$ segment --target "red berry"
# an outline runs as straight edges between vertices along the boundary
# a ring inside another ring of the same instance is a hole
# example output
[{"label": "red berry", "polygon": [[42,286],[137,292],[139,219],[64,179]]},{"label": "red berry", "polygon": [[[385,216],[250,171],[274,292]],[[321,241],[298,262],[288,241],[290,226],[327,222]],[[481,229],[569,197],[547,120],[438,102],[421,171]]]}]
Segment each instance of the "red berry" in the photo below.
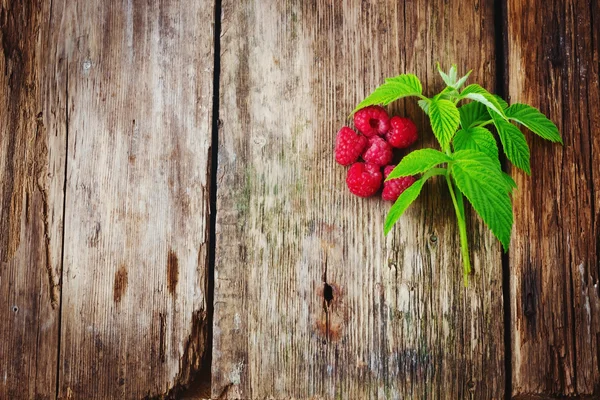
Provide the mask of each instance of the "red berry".
[{"label": "red berry", "polygon": [[[392,201],[396,201],[401,194],[416,181],[413,176],[408,176],[389,180],[390,181],[384,181],[384,186],[383,190],[382,195],[383,200]],[[390,165],[384,168],[384,173],[385,179],[390,174],[395,167],[395,165]]]},{"label": "red berry", "polygon": [[362,156],[364,160],[368,163],[374,164],[379,166],[383,166],[387,164],[391,161],[393,155],[392,152],[392,148],[385,140],[378,136],[375,136],[368,139],[368,144]]},{"label": "red berry", "polygon": [[355,162],[364,150],[367,144],[367,138],[357,133],[353,130],[347,127],[343,127],[339,131],[336,138],[335,158],[338,163],[345,166],[349,165]]},{"label": "red berry", "polygon": [[353,164],[348,171],[346,182],[350,192],[360,197],[369,197],[376,193],[380,189],[382,180],[382,175],[379,167],[375,165],[362,163],[363,162],[358,162]]},{"label": "red berry", "polygon": [[382,135],[388,132],[390,128],[389,117],[385,109],[379,106],[368,106],[357,111],[354,115],[354,123],[356,128],[363,134],[368,137],[376,135]]},{"label": "red berry", "polygon": [[387,142],[392,146],[396,148],[406,148],[413,144],[418,138],[416,125],[408,118],[403,118],[395,116],[390,119],[391,128],[386,136]]}]

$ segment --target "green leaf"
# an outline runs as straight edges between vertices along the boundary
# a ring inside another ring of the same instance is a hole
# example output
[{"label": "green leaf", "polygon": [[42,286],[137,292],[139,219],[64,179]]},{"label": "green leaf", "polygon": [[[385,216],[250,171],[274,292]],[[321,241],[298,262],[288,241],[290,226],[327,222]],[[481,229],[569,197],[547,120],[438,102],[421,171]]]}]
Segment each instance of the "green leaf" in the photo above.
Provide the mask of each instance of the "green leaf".
[{"label": "green leaf", "polygon": [[511,189],[511,192],[518,187],[517,186],[517,185],[513,178],[508,174],[504,172],[503,173],[503,177],[505,180],[507,184]]},{"label": "green leaf", "polygon": [[418,104],[422,109],[425,113],[425,114],[429,115],[429,109],[430,99],[420,99],[422,100],[418,100]]},{"label": "green leaf", "polygon": [[474,101],[463,105],[459,108],[460,118],[460,124],[462,128],[469,128],[474,126],[485,122],[491,120],[487,107],[484,104]]},{"label": "green leaf", "polygon": [[494,164],[490,164],[491,160],[483,153],[471,150],[464,150],[456,153],[451,167],[451,171],[457,186],[493,233],[501,242],[506,252],[510,243],[510,239],[513,222],[512,206],[506,182],[501,171],[497,170]]},{"label": "green leaf", "polygon": [[387,78],[384,84],[375,89],[375,91],[361,102],[359,104],[355,109],[353,113],[364,107],[371,105],[386,105],[398,99],[409,96],[420,96],[422,93],[422,86],[417,76],[410,74],[403,74],[392,78]]},{"label": "green leaf", "polygon": [[453,87],[458,90],[462,87],[472,72],[472,70],[470,70],[467,74],[462,77],[455,83]]},{"label": "green leaf", "polygon": [[429,115],[431,122],[433,132],[441,146],[442,149],[446,149],[451,141],[455,132],[458,127],[460,118],[458,110],[453,102],[443,99],[435,99],[431,101],[429,108]]},{"label": "green leaf", "polygon": [[444,168],[433,168],[426,172],[420,179],[416,181],[402,193],[391,208],[386,218],[384,225],[384,233],[387,235],[393,226],[412,202],[418,197],[424,184],[430,177],[438,175],[445,175],[448,171]]},{"label": "green leaf", "polygon": [[511,177],[502,171],[499,160],[491,158],[485,153],[475,150],[460,150],[454,153],[453,158],[454,160],[458,160],[463,164],[467,163],[470,167],[470,174],[477,176],[479,179],[488,181],[491,184],[495,186],[504,193],[511,193],[516,186]]},{"label": "green leaf", "polygon": [[387,235],[393,226],[406,210],[419,195],[427,178],[423,177],[416,181],[400,195],[390,210],[386,218],[384,225],[384,233]]},{"label": "green leaf", "polygon": [[467,98],[481,103],[505,119],[506,118],[502,107],[499,103],[497,99],[490,93],[479,85],[475,84],[471,84],[464,89],[461,93],[459,98],[463,99]]},{"label": "green leaf", "polygon": [[561,136],[558,129],[555,124],[537,109],[529,105],[517,103],[509,107],[506,111],[506,116],[510,119],[524,125],[534,133],[547,140],[554,142],[563,143]]},{"label": "green leaf", "polygon": [[496,159],[490,158],[487,154],[477,150],[458,150],[453,155],[453,161],[459,160],[463,161],[466,160],[478,164],[481,168],[475,168],[473,173],[479,174],[479,173],[483,174],[481,179],[487,179],[494,183],[496,186],[501,187],[504,191],[508,192],[511,190],[511,186],[507,182],[502,176],[503,173],[499,161]]},{"label": "green leaf", "polygon": [[507,102],[498,95],[497,94],[493,94],[494,97],[498,102],[501,105],[502,109],[506,112],[506,110],[509,106]]},{"label": "green leaf", "polygon": [[426,148],[427,149],[416,150],[405,156],[389,175],[386,180],[394,179],[405,176],[411,176],[417,174],[422,173],[439,164],[451,161],[452,159],[440,151],[434,149]]},{"label": "green leaf", "polygon": [[517,167],[530,174],[530,152],[525,138],[523,134],[516,126],[494,114],[492,117],[494,124],[496,127],[505,153],[508,159]]},{"label": "green leaf", "polygon": [[496,140],[491,132],[485,128],[481,127],[474,127],[472,128],[462,129],[457,132],[453,140],[454,147],[455,151],[464,150],[476,150],[486,154],[491,158],[499,162],[498,157],[498,153],[499,153]]}]

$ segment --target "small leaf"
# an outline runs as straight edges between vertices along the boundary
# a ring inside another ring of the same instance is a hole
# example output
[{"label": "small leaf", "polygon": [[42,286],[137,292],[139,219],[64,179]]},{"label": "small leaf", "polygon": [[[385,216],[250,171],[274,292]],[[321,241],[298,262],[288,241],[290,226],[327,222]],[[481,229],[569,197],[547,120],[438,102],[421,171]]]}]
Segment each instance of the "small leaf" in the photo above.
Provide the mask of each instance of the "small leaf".
[{"label": "small leaf", "polygon": [[523,134],[516,126],[494,114],[492,116],[494,124],[496,127],[505,153],[508,159],[517,167],[530,174],[530,152],[527,143]]},{"label": "small leaf", "polygon": [[474,127],[472,128],[462,129],[457,132],[453,140],[454,147],[455,151],[464,150],[476,150],[486,154],[491,158],[499,163],[498,156],[499,151],[496,140],[491,132],[485,128],[481,127]]},{"label": "small leaf", "polygon": [[419,195],[424,184],[427,179],[425,176],[416,181],[401,194],[391,208],[386,218],[384,225],[384,232],[386,236],[389,233],[392,227],[402,215],[405,211]]},{"label": "small leaf", "polygon": [[468,78],[472,71],[472,70],[458,80],[457,73],[457,68],[456,64],[452,64],[449,73],[447,74],[442,71],[439,63],[437,63],[437,68],[440,75],[448,87],[458,90],[462,87]]},{"label": "small leaf", "polygon": [[451,161],[451,158],[439,151],[434,149],[426,148],[427,149],[416,150],[405,156],[401,161],[388,176],[386,180],[394,179],[405,176],[411,176],[417,174],[422,173],[439,164]]},{"label": "small leaf", "polygon": [[457,66],[456,64],[452,64],[448,75],[453,84],[455,84],[457,79]]},{"label": "small leaf", "polygon": [[509,248],[510,239],[513,222],[512,207],[506,181],[501,172],[494,165],[490,165],[490,159],[483,153],[470,150],[455,153],[455,160],[452,164],[451,172],[458,188],[464,194],[492,232],[501,242],[505,251]]},{"label": "small leaf", "polygon": [[490,93],[479,85],[473,84],[466,87],[461,93],[459,98],[463,99],[467,98],[481,103],[483,104],[503,118],[506,118],[503,110],[497,99]]},{"label": "small leaf", "polygon": [[462,77],[454,84],[454,88],[455,88],[458,90],[462,87],[472,72],[472,70],[470,70],[467,74]]},{"label": "small leaf", "polygon": [[448,75],[444,72],[443,72],[439,63],[438,61],[437,66],[437,68],[439,73],[446,85],[452,87],[456,80],[456,71],[454,74],[454,78],[453,80],[451,76],[452,72],[452,68],[450,71],[450,75]]},{"label": "small leaf", "polygon": [[474,101],[463,105],[459,108],[460,118],[460,124],[463,129],[473,127],[476,125],[481,124],[487,121],[492,120],[486,107],[484,104]]},{"label": "small leaf", "polygon": [[558,129],[555,124],[537,109],[528,105],[516,103],[509,107],[506,112],[507,117],[512,120],[524,125],[534,133],[547,140],[554,142],[563,143],[561,136]]},{"label": "small leaf", "polygon": [[429,108],[429,115],[431,122],[433,132],[441,146],[443,150],[449,145],[455,132],[458,127],[460,118],[458,110],[453,102],[443,99],[431,100]]},{"label": "small leaf", "polygon": [[387,78],[384,84],[375,89],[375,91],[360,103],[355,109],[353,113],[364,107],[371,105],[386,105],[398,99],[409,96],[418,96],[422,94],[422,85],[418,78],[412,74],[404,74],[391,78]]}]

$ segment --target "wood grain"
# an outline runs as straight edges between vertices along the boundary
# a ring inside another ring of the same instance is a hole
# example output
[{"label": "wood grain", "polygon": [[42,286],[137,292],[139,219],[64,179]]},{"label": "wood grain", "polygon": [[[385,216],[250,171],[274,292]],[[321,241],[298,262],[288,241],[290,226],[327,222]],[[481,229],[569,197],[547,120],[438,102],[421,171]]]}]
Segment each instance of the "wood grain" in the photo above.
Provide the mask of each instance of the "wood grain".
[{"label": "wood grain", "polygon": [[565,142],[565,146],[553,145],[528,134],[533,168],[531,178],[513,171],[520,189],[514,196],[515,222],[510,256],[511,272],[513,394],[600,395],[600,294],[599,289],[600,213],[600,118],[597,108],[600,102],[599,81],[599,63],[600,51],[598,23],[600,19],[600,9],[597,1],[529,1],[508,0],[508,68],[510,102],[527,102],[539,108],[557,123]]},{"label": "wood grain", "polygon": [[[459,1],[371,2],[224,1],[221,69],[216,260],[212,398],[502,398],[505,389],[500,247],[475,217],[470,222],[471,245],[475,272],[469,288],[463,287],[455,216],[444,183],[434,180],[387,239],[381,229],[389,205],[376,198],[365,200],[350,196],[345,186],[345,168],[336,165],[333,156],[335,135],[356,103],[389,76],[411,71],[422,77],[428,95],[441,87],[441,80],[434,71],[435,62],[457,62],[462,73],[473,67],[472,78],[493,91],[495,82],[493,1],[484,1],[471,6]],[[414,118],[422,135],[417,147],[433,145],[433,137],[415,100],[398,102],[391,111]]]},{"label": "wood grain", "polygon": [[56,20],[49,17],[50,1],[6,1],[0,1],[0,41],[2,45],[0,58],[0,399],[55,399],[58,347],[64,172],[66,130],[65,125],[64,65],[57,55],[52,33]]},{"label": "wood grain", "polygon": [[209,181],[213,66],[213,3],[193,1],[165,2],[125,0],[109,2],[97,1],[53,2],[56,8],[53,12],[61,18],[59,43],[67,66],[68,136],[62,322],[58,398],[88,399],[161,397],[173,396],[177,388],[187,385],[198,369],[204,353],[207,332],[206,275],[208,244]]}]

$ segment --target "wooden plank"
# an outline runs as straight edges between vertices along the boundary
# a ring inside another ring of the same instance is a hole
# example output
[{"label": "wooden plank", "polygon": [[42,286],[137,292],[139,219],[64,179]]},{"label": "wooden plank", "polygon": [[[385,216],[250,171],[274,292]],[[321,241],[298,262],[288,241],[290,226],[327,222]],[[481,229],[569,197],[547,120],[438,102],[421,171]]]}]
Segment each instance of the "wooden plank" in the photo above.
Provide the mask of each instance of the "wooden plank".
[{"label": "wooden plank", "polygon": [[[347,2],[257,1],[244,2],[224,1],[221,69],[216,260],[212,398],[467,398],[502,398],[505,389],[500,246],[475,217],[469,225],[475,272],[469,288],[463,288],[457,228],[447,189],[440,180],[426,188],[424,197],[417,201],[388,238],[383,237],[382,224],[389,206],[378,199],[363,200],[350,195],[345,187],[345,169],[335,164],[333,154],[335,134],[358,101],[388,76],[410,71],[422,76],[428,95],[441,87],[441,80],[433,70],[436,61],[458,63],[461,72],[474,67],[472,78],[493,91],[495,83],[493,1],[484,1],[474,6],[459,2],[382,2],[376,5],[356,0]],[[418,147],[432,145],[434,139],[415,101],[398,103],[392,110],[413,117],[423,133]]]},{"label": "wooden plank", "polygon": [[526,102],[538,107],[557,123],[565,142],[565,146],[553,145],[528,135],[531,149],[532,175],[527,177],[518,172],[512,172],[520,188],[514,197],[516,228],[513,235],[510,257],[511,275],[513,394],[556,394],[569,395],[600,394],[600,299],[599,295],[600,203],[600,117],[596,109],[600,102],[598,65],[600,54],[598,25],[600,9],[597,1],[524,1],[508,0],[508,39],[509,91],[511,103]]},{"label": "wooden plank", "polygon": [[206,280],[208,227],[213,64],[213,1],[152,2],[127,0],[109,2],[89,1],[65,2],[58,15],[62,17],[61,40],[68,65],[68,140],[62,321],[59,375],[59,397],[88,399],[162,397],[187,384],[199,368],[204,353],[207,330]]},{"label": "wooden plank", "polygon": [[45,399],[56,398],[56,368],[59,332],[60,282],[63,211],[64,159],[66,150],[64,65],[54,47],[52,31],[57,20],[50,15],[50,1],[15,1],[5,0],[0,2],[0,41],[2,45],[0,58],[0,166],[0,399]]}]

